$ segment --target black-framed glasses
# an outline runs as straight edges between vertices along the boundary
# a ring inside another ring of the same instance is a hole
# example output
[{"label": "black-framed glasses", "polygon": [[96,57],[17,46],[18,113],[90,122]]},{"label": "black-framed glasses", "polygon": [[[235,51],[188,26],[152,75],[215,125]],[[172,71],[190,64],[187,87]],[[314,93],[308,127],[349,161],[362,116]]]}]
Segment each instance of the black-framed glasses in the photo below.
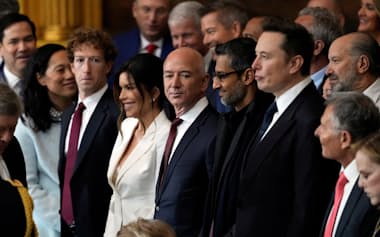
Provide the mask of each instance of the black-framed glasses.
[{"label": "black-framed glasses", "polygon": [[229,76],[233,74],[237,74],[239,75],[243,73],[247,68],[244,68],[246,69],[232,71],[230,72],[215,72],[213,79],[215,80],[215,78],[219,80],[220,81],[224,81]]}]

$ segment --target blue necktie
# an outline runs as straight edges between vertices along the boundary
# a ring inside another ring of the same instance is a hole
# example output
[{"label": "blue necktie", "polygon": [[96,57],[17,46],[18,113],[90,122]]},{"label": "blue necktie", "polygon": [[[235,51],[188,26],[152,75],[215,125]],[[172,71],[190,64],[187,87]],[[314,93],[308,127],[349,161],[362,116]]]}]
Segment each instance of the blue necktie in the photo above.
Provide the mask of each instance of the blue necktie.
[{"label": "blue necktie", "polygon": [[258,139],[259,137],[260,141],[265,132],[268,128],[271,122],[272,122],[273,116],[278,110],[277,107],[276,102],[273,102],[268,108],[265,113],[264,116],[263,121],[259,129],[259,131],[257,137]]}]

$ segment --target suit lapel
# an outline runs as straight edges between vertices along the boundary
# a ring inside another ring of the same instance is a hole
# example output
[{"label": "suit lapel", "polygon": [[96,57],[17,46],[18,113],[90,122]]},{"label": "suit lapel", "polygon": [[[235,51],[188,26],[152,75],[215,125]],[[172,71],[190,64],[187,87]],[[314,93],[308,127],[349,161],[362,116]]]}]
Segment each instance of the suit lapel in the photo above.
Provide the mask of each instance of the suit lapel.
[{"label": "suit lapel", "polygon": [[200,114],[193,123],[188,129],[185,133],[174,152],[169,163],[167,173],[163,180],[162,187],[159,188],[158,193],[160,193],[159,197],[160,197],[164,189],[166,188],[167,184],[171,177],[175,168],[186,149],[194,138],[199,132],[200,126],[202,126],[208,115],[209,105],[200,113]]},{"label": "suit lapel", "polygon": [[358,180],[357,180],[350,194],[341,216],[336,232],[336,236],[342,236],[343,233],[346,226],[349,221],[353,216],[353,212],[355,211],[355,208],[360,200],[360,199],[363,194],[363,190],[359,188],[358,184]]},{"label": "suit lapel", "polygon": [[95,109],[85,129],[77,155],[73,172],[73,176],[75,176],[76,171],[80,165],[84,160],[85,155],[90,148],[90,146],[93,140],[98,132],[99,127],[101,127],[102,123],[107,115],[108,102],[107,104],[108,96],[109,91],[107,90],[105,94],[103,95]]}]

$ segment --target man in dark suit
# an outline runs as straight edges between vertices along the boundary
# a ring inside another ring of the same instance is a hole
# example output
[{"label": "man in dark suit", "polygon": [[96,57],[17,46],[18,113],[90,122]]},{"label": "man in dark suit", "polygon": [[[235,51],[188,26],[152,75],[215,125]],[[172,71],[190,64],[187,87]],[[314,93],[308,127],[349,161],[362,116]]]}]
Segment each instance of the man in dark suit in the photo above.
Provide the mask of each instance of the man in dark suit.
[{"label": "man in dark suit", "polygon": [[289,21],[278,18],[274,18],[263,26],[264,31],[258,41],[256,48],[256,58],[252,66],[254,70],[258,88],[275,96],[275,101],[268,109],[264,117],[263,122],[251,143],[245,158],[245,162],[239,187],[239,194],[237,206],[236,223],[233,234],[240,237],[251,236],[266,236],[311,237],[318,235],[323,216],[323,211],[326,207],[336,179],[337,167],[329,161],[322,159],[318,141],[313,134],[323,110],[323,101],[308,75],[313,49],[313,42],[311,37],[304,27]]},{"label": "man in dark suit", "polygon": [[[173,146],[168,160],[163,159],[156,189],[156,206],[154,218],[163,220],[170,224],[175,230],[178,236],[185,237],[193,237],[198,235],[202,224],[203,211],[211,172],[217,121],[217,114],[208,103],[205,94],[208,84],[209,77],[205,71],[204,66],[203,58],[200,53],[193,49],[185,47],[182,47],[170,53],[164,63],[164,86],[165,94],[170,102],[174,107],[176,115],[176,120],[182,121],[177,128],[177,134],[174,140]],[[168,145],[171,136],[169,134]]]},{"label": "man in dark suit", "polygon": [[[62,194],[61,214],[62,218],[62,236],[75,236],[80,237],[95,236],[103,236],[108,211],[109,203],[112,191],[108,185],[106,174],[111,153],[117,134],[117,123],[118,109],[111,92],[107,87],[107,74],[111,71],[112,63],[116,56],[116,50],[110,36],[104,32],[95,30],[78,29],[68,43],[68,55],[78,88],[78,102],[65,111],[62,117],[62,127],[60,147],[59,175]],[[84,110],[79,117],[80,109]]]},{"label": "man in dark suit", "polygon": [[[114,37],[114,41],[118,50],[118,56],[115,61],[114,66],[114,71],[117,71],[122,64],[136,54],[141,53],[151,52],[147,45],[153,44],[157,47],[153,49],[153,54],[162,59],[165,59],[166,57],[173,49],[171,38],[168,29],[167,23],[170,6],[170,0],[134,0],[132,7],[132,12],[138,26],[132,30],[121,34]],[[113,78],[111,78],[112,82]]]},{"label": "man in dark suit", "polygon": [[0,64],[0,82],[9,85],[18,95],[22,95],[23,91],[24,80],[22,74],[27,64],[28,60],[35,51],[36,47],[36,31],[34,23],[25,15],[15,13],[11,13],[2,17],[0,23],[0,56],[2,57],[2,61]]},{"label": "man in dark suit", "polygon": [[250,139],[255,133],[260,124],[266,109],[273,100],[273,96],[258,90],[254,77],[254,73],[251,65],[255,57],[255,48],[256,44],[254,40],[250,38],[238,38],[216,46],[215,51],[216,59],[215,76],[213,82],[213,87],[219,91],[221,102],[234,108],[232,112],[222,115],[218,124],[215,152],[215,160],[211,185],[208,196],[208,201],[205,213],[205,219],[202,230],[202,236],[208,237],[211,230],[214,236],[224,236],[229,230],[235,222],[237,191],[241,169],[242,159]]},{"label": "man in dark suit", "polygon": [[4,84],[0,84],[0,178],[6,180],[10,179],[13,180],[18,180],[26,187],[27,187],[25,166],[23,154],[19,144],[17,140],[14,136],[14,132],[20,115],[22,110],[22,106],[20,101],[18,97],[15,93],[9,86]]},{"label": "man in dark suit", "polygon": [[342,167],[341,176],[345,178],[345,183],[341,190],[343,194],[338,204],[339,191],[336,189],[326,213],[321,230],[320,237],[370,237],[379,217],[378,211],[370,203],[369,199],[364,192],[358,185],[359,173],[356,165],[354,144],[380,129],[380,113],[378,109],[371,99],[358,92],[335,92],[326,102],[327,106],[321,118],[320,126],[316,129],[315,134],[319,139],[322,147],[322,154],[325,158],[337,161]]}]

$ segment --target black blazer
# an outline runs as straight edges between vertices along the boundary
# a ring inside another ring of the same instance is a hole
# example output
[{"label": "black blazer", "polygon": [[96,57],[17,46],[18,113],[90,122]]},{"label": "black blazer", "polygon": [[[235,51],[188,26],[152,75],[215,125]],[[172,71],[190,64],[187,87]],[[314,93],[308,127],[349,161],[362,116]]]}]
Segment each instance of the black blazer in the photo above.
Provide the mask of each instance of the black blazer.
[{"label": "black blazer", "polygon": [[[92,236],[94,237],[103,236],[108,212],[109,203],[112,192],[111,188],[109,187],[106,174],[110,157],[117,134],[117,123],[118,109],[116,104],[113,99],[112,92],[108,89],[100,100],[93,113],[83,135],[81,143],[79,147],[78,154],[70,184],[73,204],[73,210],[75,222],[77,226],[77,236],[82,237]],[[62,116],[62,130],[60,144],[59,174],[61,193],[63,189],[64,174],[66,158],[64,150],[66,137],[68,133],[68,128],[70,120],[76,106],[72,105]],[[71,236],[68,232],[66,225],[62,220],[62,236]]]},{"label": "black blazer", "polygon": [[264,114],[268,106],[273,100],[273,96],[257,90],[255,98],[242,112],[242,116],[235,112],[231,112],[220,116],[217,133],[215,151],[215,158],[212,181],[209,190],[205,212],[205,218],[201,236],[208,237],[212,221],[214,222],[214,231],[213,236],[224,236],[235,223],[237,197],[241,171],[242,159],[251,138],[253,137],[261,123]]},{"label": "black blazer", "polygon": [[[336,230],[335,237],[371,237],[377,221],[379,217],[379,214],[375,207],[372,206],[369,199],[361,188],[357,185],[357,181],[351,192],[344,209],[341,217],[340,221]],[[323,237],[324,232],[325,228],[334,200],[334,193],[327,209],[326,213],[320,233],[320,237]]]},{"label": "black blazer", "polygon": [[203,212],[212,166],[212,161],[214,153],[217,118],[217,113],[209,105],[204,109],[185,133],[173,154],[169,164],[167,174],[164,179],[161,187],[157,184],[156,195],[156,208],[154,218],[163,220],[170,224],[175,230],[178,237],[193,237],[198,235],[202,224]]},{"label": "black blazer", "polygon": [[26,174],[24,158],[21,148],[18,141],[15,136],[11,141],[5,149],[2,155],[4,160],[6,164],[11,177],[13,180],[16,179],[20,181],[25,187],[27,187]]},{"label": "black blazer", "polygon": [[309,237],[318,236],[322,219],[335,183],[339,167],[334,161],[323,159],[321,155],[321,149],[319,141],[314,135],[314,131],[319,124],[320,118],[324,108],[322,98],[318,93],[314,85],[310,83],[300,93],[276,122],[261,141],[252,143],[246,155],[246,165],[242,173],[242,177],[239,189],[239,195],[235,229],[235,236],[242,237],[250,236],[267,237],[277,236],[286,237]]}]

